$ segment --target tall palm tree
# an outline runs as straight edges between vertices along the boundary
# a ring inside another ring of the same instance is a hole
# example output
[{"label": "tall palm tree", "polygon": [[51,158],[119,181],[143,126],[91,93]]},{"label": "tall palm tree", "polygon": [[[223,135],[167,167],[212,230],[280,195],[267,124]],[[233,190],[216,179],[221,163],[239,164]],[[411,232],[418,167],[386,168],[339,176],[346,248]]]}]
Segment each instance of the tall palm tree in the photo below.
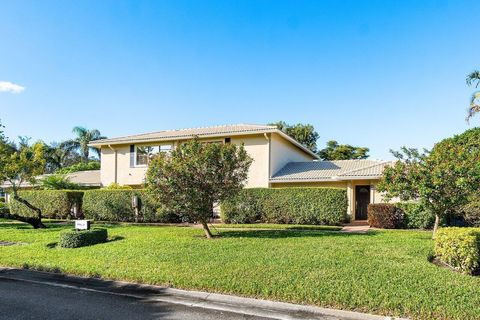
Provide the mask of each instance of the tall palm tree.
[{"label": "tall palm tree", "polygon": [[103,139],[107,137],[102,136],[99,130],[95,129],[90,130],[84,127],[75,126],[72,131],[77,137],[64,143],[68,144],[72,149],[78,149],[83,160],[81,161],[88,162],[90,153],[90,151],[96,152],[98,157],[100,157],[100,153],[97,149],[88,147],[88,143],[91,141]]},{"label": "tall palm tree", "polygon": [[[477,91],[472,94],[470,101],[470,106],[468,110],[468,114],[466,119],[467,121],[477,113],[480,112],[480,91]],[[466,82],[468,86],[476,85],[475,86],[477,89],[480,83],[480,72],[479,70],[475,70],[469,74],[466,78]]]}]

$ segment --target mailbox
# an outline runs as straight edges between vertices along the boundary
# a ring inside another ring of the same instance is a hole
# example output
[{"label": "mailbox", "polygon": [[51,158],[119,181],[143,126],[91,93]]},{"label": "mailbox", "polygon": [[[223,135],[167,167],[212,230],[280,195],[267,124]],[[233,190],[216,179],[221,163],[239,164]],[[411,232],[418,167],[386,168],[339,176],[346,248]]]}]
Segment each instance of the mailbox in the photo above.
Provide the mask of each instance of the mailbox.
[{"label": "mailbox", "polygon": [[133,196],[132,197],[132,207],[136,209],[139,209],[140,204],[139,201],[139,197],[135,195]]}]

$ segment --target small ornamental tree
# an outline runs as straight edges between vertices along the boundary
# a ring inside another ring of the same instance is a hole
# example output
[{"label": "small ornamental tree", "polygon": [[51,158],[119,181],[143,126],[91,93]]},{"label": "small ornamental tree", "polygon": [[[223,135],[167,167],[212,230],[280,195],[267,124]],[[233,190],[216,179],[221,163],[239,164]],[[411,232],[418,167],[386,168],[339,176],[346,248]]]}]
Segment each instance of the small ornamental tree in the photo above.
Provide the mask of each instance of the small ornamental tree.
[{"label": "small ornamental tree", "polygon": [[243,147],[232,144],[214,143],[202,143],[196,138],[188,142],[181,144],[169,153],[161,153],[154,157],[150,163],[146,177],[146,186],[153,198],[166,207],[167,210],[175,211],[191,220],[201,223],[207,238],[213,237],[207,225],[208,220],[212,216],[214,204],[237,194],[243,188],[246,181],[249,167],[252,161]]},{"label": "small ornamental tree", "polygon": [[451,212],[455,212],[469,201],[469,197],[480,188],[480,128],[474,128],[451,138],[445,139],[435,145],[431,152],[420,152],[415,149],[403,148],[401,152],[393,152],[399,160],[394,165],[385,169],[378,189],[385,192],[388,198],[398,197],[402,200],[420,200],[424,207],[435,214],[434,236],[442,217]]},{"label": "small ornamental tree", "polygon": [[31,224],[35,228],[44,228],[45,226],[42,222],[42,210],[19,196],[18,191],[21,185],[26,182],[34,183],[36,175],[42,174],[45,166],[44,151],[44,143],[40,142],[34,143],[32,146],[24,145],[17,149],[15,145],[7,141],[5,137],[0,136],[0,183],[9,182],[13,199],[25,205],[34,212],[34,216],[30,217],[25,217],[12,213],[6,214],[6,218],[17,220]]}]

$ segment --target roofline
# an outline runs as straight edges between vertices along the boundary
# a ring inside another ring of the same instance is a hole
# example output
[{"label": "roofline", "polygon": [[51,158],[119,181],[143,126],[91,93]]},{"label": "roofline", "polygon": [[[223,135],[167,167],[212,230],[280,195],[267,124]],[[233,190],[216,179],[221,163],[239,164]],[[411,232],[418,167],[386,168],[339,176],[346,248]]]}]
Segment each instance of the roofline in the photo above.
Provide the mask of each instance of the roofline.
[{"label": "roofline", "polygon": [[382,175],[373,175],[369,176],[365,176],[345,177],[337,176],[330,178],[316,178],[310,179],[304,178],[282,179],[277,179],[273,178],[269,179],[270,184],[271,183],[285,183],[306,182],[337,182],[341,181],[360,180],[377,180],[381,179]]},{"label": "roofline", "polygon": [[315,153],[299,142],[282,131],[275,127],[271,126],[271,128],[259,129],[248,131],[225,133],[208,134],[177,136],[175,136],[164,138],[132,139],[127,141],[128,137],[120,137],[126,139],[124,140],[108,142],[109,139],[103,140],[98,140],[90,142],[87,146],[92,147],[99,148],[103,146],[109,146],[131,144],[145,143],[159,141],[169,141],[186,140],[194,138],[196,136],[203,138],[210,138],[230,136],[242,136],[259,134],[270,133],[276,133],[296,146],[306,153],[313,157],[315,159],[319,159],[319,156]]},{"label": "roofline", "polygon": [[279,129],[275,129],[273,133],[277,133],[278,134],[298,147],[302,150],[310,155],[316,159],[317,159],[321,158],[315,153],[305,146]]}]

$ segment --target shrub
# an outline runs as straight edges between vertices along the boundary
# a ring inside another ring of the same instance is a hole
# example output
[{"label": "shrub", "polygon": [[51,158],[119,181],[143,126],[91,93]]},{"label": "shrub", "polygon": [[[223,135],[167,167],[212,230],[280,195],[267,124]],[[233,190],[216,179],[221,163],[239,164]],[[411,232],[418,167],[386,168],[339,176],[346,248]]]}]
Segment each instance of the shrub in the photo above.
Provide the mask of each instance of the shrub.
[{"label": "shrub", "polygon": [[435,253],[437,258],[448,265],[464,273],[472,274],[480,270],[480,228],[462,228],[453,227],[449,228],[442,228],[437,231],[435,239]]},{"label": "shrub", "polygon": [[72,165],[71,166],[59,169],[54,173],[58,174],[66,174],[80,171],[99,170],[100,170],[100,162],[98,161],[91,161],[87,163],[82,162]]},{"label": "shrub", "polygon": [[378,203],[374,204],[368,204],[368,222],[371,227],[390,229],[399,228],[403,226],[404,219],[403,212],[395,204],[383,203]]},{"label": "shrub", "polygon": [[92,229],[90,230],[79,230],[81,231],[73,230],[67,230],[60,233],[60,246],[64,248],[75,248],[97,244],[106,242],[108,237],[107,229]]},{"label": "shrub", "polygon": [[463,206],[461,210],[465,219],[465,221],[469,226],[476,227],[480,227],[480,198],[478,194],[476,194],[467,205]]},{"label": "shrub", "polygon": [[[82,205],[83,191],[59,190],[32,190],[28,191],[18,191],[19,196],[42,210],[42,217],[56,219],[65,219],[69,217],[73,206],[76,205],[81,209]],[[9,204],[11,213],[26,217],[34,216],[37,214],[23,204],[15,200],[11,196],[11,200]]]},{"label": "shrub", "polygon": [[103,189],[112,190],[132,190],[133,188],[131,186],[127,185],[121,185],[117,183],[112,183]]},{"label": "shrub", "polygon": [[3,202],[0,201],[0,217],[4,214],[9,213],[9,209],[7,204]]},{"label": "shrub", "polygon": [[226,201],[222,202],[221,207],[222,220],[226,223],[234,223],[238,224],[247,223],[274,223],[297,224],[332,225],[338,225],[345,221],[348,206],[346,190],[334,188],[287,188],[277,189],[254,188],[241,190],[240,194]]},{"label": "shrub", "polygon": [[78,184],[71,182],[69,178],[67,176],[58,174],[54,174],[52,175],[46,176],[46,177],[40,180],[40,188],[46,190],[77,190],[81,188]]},{"label": "shrub", "polygon": [[403,211],[404,217],[404,227],[414,229],[429,229],[433,228],[435,218],[434,214],[426,209],[421,203],[415,202],[401,202],[395,204],[399,209]]},{"label": "shrub", "polygon": [[134,190],[110,189],[97,189],[93,190],[86,190],[84,193],[83,211],[86,218],[95,220],[106,221],[131,222],[135,221],[135,211],[132,205],[132,197],[135,195],[139,197],[140,203],[139,221],[148,222],[178,222],[181,220],[179,216],[173,213],[166,212],[157,204],[150,197],[145,190],[140,189]]}]

